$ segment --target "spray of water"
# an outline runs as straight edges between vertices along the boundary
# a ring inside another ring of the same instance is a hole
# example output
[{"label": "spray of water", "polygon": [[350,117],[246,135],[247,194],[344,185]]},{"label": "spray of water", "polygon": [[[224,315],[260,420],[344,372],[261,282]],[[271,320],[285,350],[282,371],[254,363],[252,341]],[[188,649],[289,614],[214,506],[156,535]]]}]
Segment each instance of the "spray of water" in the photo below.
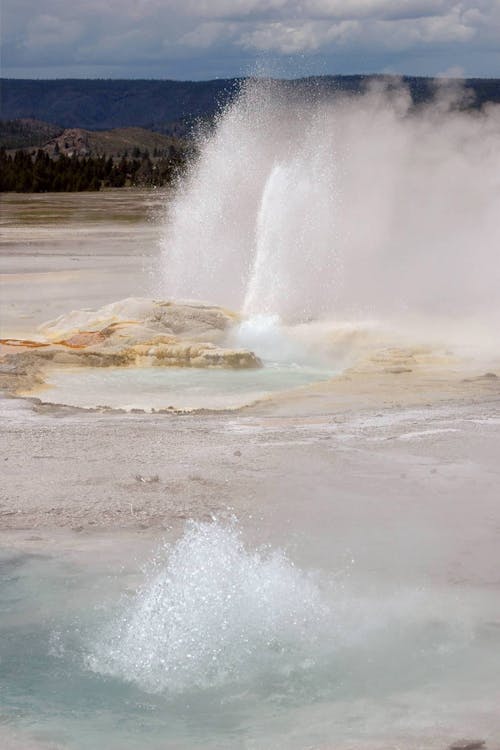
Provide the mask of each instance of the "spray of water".
[{"label": "spray of water", "polygon": [[491,105],[473,113],[461,107],[461,89],[437,86],[434,101],[415,110],[405,86],[377,83],[360,96],[340,96],[330,100],[304,92],[291,94],[278,84],[262,82],[246,84],[237,100],[221,115],[214,132],[200,141],[200,156],[171,204],[164,239],[164,293],[176,298],[195,298],[217,302],[252,315],[277,315],[285,323],[321,318],[400,319],[405,316],[477,319],[496,325],[499,319],[500,264],[497,250],[500,239],[500,107]]},{"label": "spray of water", "polygon": [[243,320],[230,332],[229,343],[239,347],[243,347],[254,351],[258,351],[259,355],[264,361],[277,363],[282,362],[288,362],[301,363],[304,359],[305,350],[303,344],[296,335],[295,329],[288,329],[282,325],[278,315],[257,314]]},{"label": "spray of water", "polygon": [[171,550],[163,550],[157,558],[155,571],[132,603],[127,603],[122,617],[111,625],[89,658],[89,666],[96,671],[135,682],[149,692],[167,691],[176,693],[199,688],[212,688],[269,673],[287,676],[293,671],[311,666],[318,643],[326,609],[316,583],[298,569],[280,552],[246,552],[237,527],[195,522],[188,525],[185,535]]},{"label": "spray of water", "polygon": [[[440,594],[432,595],[413,589],[392,591],[356,591],[347,569],[326,577],[300,570],[281,550],[247,550],[237,524],[190,522],[177,544],[162,548],[138,593],[123,601],[119,615],[114,614],[99,635],[93,632],[85,662],[92,671],[138,685],[146,692],[174,695],[223,691],[296,696],[305,692],[308,700],[334,692],[342,693],[399,689],[402,684],[421,680],[443,657],[453,659],[453,653],[464,644],[464,613],[459,612],[459,631],[453,604]],[[446,622],[437,614],[446,611]]]}]

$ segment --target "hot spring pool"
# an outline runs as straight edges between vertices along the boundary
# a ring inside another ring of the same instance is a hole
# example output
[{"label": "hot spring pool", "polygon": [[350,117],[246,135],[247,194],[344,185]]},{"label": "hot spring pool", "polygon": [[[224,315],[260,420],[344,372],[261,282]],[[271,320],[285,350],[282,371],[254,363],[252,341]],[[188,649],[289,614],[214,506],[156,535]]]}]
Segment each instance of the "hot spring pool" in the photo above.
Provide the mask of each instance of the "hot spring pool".
[{"label": "hot spring pool", "polygon": [[171,407],[182,410],[209,409],[219,410],[239,408],[278,392],[290,390],[313,383],[327,380],[335,374],[331,369],[290,363],[267,363],[262,369],[241,370],[181,368],[174,367],[128,368],[110,368],[67,370],[57,370],[50,373],[47,389],[43,391],[43,401],[85,408],[104,406],[129,410],[136,409],[151,410]]},{"label": "hot spring pool", "polygon": [[2,554],[0,558],[0,606],[3,613],[0,631],[0,688],[1,712],[0,743],[12,730],[26,743],[16,747],[74,750],[195,750],[304,750],[396,747],[442,749],[462,733],[492,733],[497,702],[500,634],[491,621],[492,598],[463,596],[459,602],[451,592],[381,585],[376,591],[348,571],[303,571],[279,548],[249,548],[235,524],[190,523],[176,544],[161,544],[147,565],[139,565],[131,548],[126,566],[118,568],[99,560],[99,546],[92,560],[83,562],[46,554]]}]

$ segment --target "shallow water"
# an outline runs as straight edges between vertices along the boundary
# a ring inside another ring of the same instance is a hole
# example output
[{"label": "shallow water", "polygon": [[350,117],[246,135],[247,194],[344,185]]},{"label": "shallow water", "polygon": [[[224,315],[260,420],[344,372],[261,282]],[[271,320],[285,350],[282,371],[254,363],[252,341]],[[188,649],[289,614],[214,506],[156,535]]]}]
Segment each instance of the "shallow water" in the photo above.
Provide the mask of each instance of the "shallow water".
[{"label": "shallow water", "polygon": [[269,547],[253,549],[235,522],[191,524],[175,546],[161,544],[148,565],[132,560],[124,567],[105,570],[99,563],[84,566],[48,555],[2,555],[0,596],[3,613],[0,637],[2,722],[35,740],[74,750],[159,748],[282,748],[378,746],[403,742],[405,747],[438,747],[464,733],[478,733],[493,740],[500,727],[498,714],[500,658],[500,613],[497,598],[492,591],[459,589],[454,592],[428,586],[372,584],[349,564],[337,570],[300,570],[286,553]]},{"label": "shallow water", "polygon": [[178,368],[174,367],[82,369],[75,371],[52,371],[48,378],[48,387],[41,394],[44,401],[86,408],[101,406],[126,409],[143,409],[147,411],[171,407],[182,410],[205,409],[233,409],[255,402],[275,392],[289,390],[327,379],[334,374],[331,370],[302,365],[270,363],[261,369],[249,370]]}]

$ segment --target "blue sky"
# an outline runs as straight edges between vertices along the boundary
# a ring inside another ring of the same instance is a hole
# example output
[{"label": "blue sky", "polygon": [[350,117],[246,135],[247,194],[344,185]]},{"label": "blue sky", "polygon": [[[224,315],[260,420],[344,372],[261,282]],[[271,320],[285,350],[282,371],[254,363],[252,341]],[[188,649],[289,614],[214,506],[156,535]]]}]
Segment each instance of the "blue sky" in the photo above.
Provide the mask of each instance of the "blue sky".
[{"label": "blue sky", "polygon": [[113,0],[3,0],[2,27],[2,75],[6,77],[85,77],[202,79],[263,73],[286,77],[315,74],[384,72],[425,75],[454,74],[500,77],[500,0]]}]

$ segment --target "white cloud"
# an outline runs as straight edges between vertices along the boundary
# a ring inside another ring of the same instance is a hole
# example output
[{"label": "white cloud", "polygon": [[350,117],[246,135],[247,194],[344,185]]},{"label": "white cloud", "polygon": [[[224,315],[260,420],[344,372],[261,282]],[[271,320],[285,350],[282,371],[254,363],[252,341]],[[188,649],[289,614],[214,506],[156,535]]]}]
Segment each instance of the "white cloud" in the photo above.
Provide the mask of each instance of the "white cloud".
[{"label": "white cloud", "polygon": [[[191,16],[206,19],[235,19],[262,18],[274,18],[294,12],[294,7],[297,3],[296,0],[186,0],[185,7],[185,12]],[[176,5],[175,0],[171,4]]]},{"label": "white cloud", "polygon": [[26,30],[26,36],[23,43],[27,48],[40,47],[38,48],[72,44],[80,37],[82,30],[82,25],[79,21],[70,19],[66,20],[55,15],[41,14],[28,22]]},{"label": "white cloud", "polygon": [[412,19],[433,16],[445,12],[451,3],[447,0],[394,0],[390,3],[386,0],[351,0],[347,3],[340,0],[310,0],[305,4],[312,16],[321,16],[327,18],[354,18],[377,19]]},{"label": "white cloud", "polygon": [[317,21],[309,21],[305,23],[286,23],[278,22],[256,25],[251,31],[243,33],[238,41],[245,48],[263,51],[275,51],[287,55],[317,51],[327,44],[341,42],[356,34],[358,27],[358,21],[343,21],[339,23],[327,24]]},{"label": "white cloud", "polygon": [[[186,34],[180,39],[180,43],[195,49],[208,49],[215,45],[220,43],[225,40],[229,41],[233,39],[238,29],[237,24],[220,21],[211,21],[200,24]],[[165,46],[168,46],[170,40],[165,40]]]},{"label": "white cloud", "polygon": [[[352,73],[369,54],[372,68],[379,57],[382,70],[389,54],[423,60],[428,67],[431,54],[436,56],[435,71],[459,64],[469,73],[467,58],[488,59],[488,66],[500,65],[500,0],[91,0],[78,4],[62,0],[4,0],[4,70],[43,63],[58,66],[121,64],[127,60],[185,61],[189,59],[217,60],[223,74],[240,74],[251,58],[264,54],[280,56],[306,55],[323,56],[326,64],[341,53],[344,67],[349,66]],[[498,74],[498,68],[490,71],[491,75]]]}]

